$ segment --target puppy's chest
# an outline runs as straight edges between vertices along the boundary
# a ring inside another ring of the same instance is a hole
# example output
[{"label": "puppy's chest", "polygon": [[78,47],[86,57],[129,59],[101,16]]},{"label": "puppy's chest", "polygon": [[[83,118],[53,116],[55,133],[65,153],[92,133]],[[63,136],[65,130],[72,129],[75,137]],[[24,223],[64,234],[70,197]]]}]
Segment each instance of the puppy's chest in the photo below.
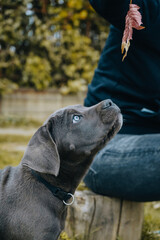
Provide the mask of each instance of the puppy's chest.
[{"label": "puppy's chest", "polygon": [[[62,224],[63,226],[64,222],[60,220],[56,213],[56,209],[55,211],[49,211],[43,205],[35,207],[35,206],[28,204],[23,207],[21,206],[17,209],[13,211],[13,210],[7,213],[8,214],[3,214],[3,219],[2,223],[0,220],[0,232],[1,234],[1,230],[5,228],[7,230],[4,236],[5,236],[4,240],[23,240],[21,239],[27,240],[36,239],[40,240],[49,239],[58,239],[53,237],[57,236],[59,236],[58,235],[62,229]],[[47,238],[47,236],[49,236],[53,238]]]}]

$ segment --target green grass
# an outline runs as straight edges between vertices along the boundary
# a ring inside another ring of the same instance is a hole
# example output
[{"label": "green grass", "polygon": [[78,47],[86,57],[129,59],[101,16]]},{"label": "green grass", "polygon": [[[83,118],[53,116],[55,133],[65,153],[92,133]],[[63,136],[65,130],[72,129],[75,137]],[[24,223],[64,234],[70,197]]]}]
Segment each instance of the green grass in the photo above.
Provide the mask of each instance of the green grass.
[{"label": "green grass", "polygon": [[156,234],[154,234],[154,231],[160,230],[160,208],[156,209],[154,208],[154,204],[160,202],[153,202],[149,203],[145,203],[144,220],[142,235],[142,236],[141,240],[160,240],[160,236],[159,236]]},{"label": "green grass", "polygon": [[10,116],[0,116],[0,128],[9,127],[9,128],[12,127],[18,127],[29,128],[34,127],[32,128],[36,127],[36,128],[42,125],[42,121],[40,121],[33,119],[26,118],[22,117]]},{"label": "green grass", "polygon": [[18,165],[21,160],[23,155],[23,151],[18,151],[17,152],[16,147],[23,146],[27,146],[28,143],[31,137],[30,136],[12,135],[0,135],[0,169],[1,169],[9,165],[11,166],[15,166]]},{"label": "green grass", "polygon": [[20,162],[22,158],[23,154],[23,152],[13,151],[10,152],[10,151],[1,150],[0,153],[0,169],[2,169],[7,166],[9,165],[10,166],[17,166]]},{"label": "green grass", "polygon": [[31,136],[16,135],[12,135],[7,134],[3,135],[0,135],[0,144],[16,143],[17,144],[27,144],[31,137]]}]

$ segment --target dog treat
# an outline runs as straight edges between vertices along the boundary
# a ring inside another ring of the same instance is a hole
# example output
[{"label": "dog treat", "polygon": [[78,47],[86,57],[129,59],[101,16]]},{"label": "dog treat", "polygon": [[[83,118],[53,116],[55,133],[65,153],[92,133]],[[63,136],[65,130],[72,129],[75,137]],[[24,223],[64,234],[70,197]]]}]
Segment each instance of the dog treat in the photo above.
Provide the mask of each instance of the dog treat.
[{"label": "dog treat", "polygon": [[138,5],[134,4],[132,4],[132,0],[131,0],[129,6],[129,10],[126,16],[125,21],[125,29],[123,35],[122,42],[121,46],[122,54],[124,53],[122,60],[123,62],[127,55],[130,45],[130,40],[132,40],[133,32],[133,28],[138,29],[136,30],[141,30],[145,28],[146,27],[141,26],[142,22],[142,17],[140,12],[138,10],[141,8]]}]

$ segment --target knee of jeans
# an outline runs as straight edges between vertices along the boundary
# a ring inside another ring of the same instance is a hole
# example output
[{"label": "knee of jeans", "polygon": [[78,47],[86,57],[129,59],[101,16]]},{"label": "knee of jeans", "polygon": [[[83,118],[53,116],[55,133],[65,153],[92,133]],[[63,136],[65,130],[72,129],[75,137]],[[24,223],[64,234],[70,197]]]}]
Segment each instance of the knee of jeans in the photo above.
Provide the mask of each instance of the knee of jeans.
[{"label": "knee of jeans", "polygon": [[97,188],[96,183],[96,176],[97,172],[92,168],[89,168],[89,170],[83,180],[87,187],[91,189],[92,191],[96,192]]}]

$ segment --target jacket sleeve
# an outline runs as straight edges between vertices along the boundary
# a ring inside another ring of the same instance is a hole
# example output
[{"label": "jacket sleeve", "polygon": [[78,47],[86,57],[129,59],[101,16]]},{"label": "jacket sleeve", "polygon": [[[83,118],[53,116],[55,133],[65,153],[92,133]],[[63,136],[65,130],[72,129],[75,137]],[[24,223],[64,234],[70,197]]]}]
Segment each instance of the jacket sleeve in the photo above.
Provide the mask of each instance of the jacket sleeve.
[{"label": "jacket sleeve", "polygon": [[[121,29],[124,29],[125,23],[125,17],[129,8],[130,0],[89,0],[92,6],[95,10],[99,14],[113,25]],[[153,23],[156,20],[160,13],[160,0],[133,0],[131,3],[136,4],[140,7],[140,11],[142,15],[142,21],[144,26],[146,27]]]}]

